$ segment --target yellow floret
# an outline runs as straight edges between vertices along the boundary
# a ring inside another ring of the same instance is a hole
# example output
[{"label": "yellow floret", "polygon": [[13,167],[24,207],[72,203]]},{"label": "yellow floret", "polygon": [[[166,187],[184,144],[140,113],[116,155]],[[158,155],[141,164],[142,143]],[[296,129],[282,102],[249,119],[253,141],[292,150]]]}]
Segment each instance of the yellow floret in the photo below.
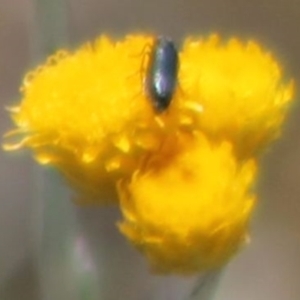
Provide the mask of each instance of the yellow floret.
[{"label": "yellow floret", "polygon": [[247,234],[247,228],[253,205],[254,197],[251,192],[256,168],[253,160],[239,164],[236,160],[232,151],[232,145],[225,141],[216,146],[212,144],[201,134],[195,142],[191,143],[189,148],[177,157],[167,166],[157,168],[157,164],[152,161],[134,174],[130,183],[122,182],[119,186],[121,205],[125,219],[120,225],[121,230],[149,259],[154,270],[160,272],[193,273],[218,267],[229,259],[244,242]]}]

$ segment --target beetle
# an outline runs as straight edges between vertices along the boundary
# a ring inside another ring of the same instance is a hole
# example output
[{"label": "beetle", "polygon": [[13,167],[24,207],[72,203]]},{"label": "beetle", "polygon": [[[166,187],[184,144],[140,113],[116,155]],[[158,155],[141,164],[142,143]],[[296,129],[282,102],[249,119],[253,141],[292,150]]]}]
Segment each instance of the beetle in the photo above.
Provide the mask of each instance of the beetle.
[{"label": "beetle", "polygon": [[173,97],[177,82],[178,68],[178,52],[175,46],[173,41],[169,38],[162,36],[156,38],[152,47],[150,54],[147,68],[146,73],[146,86],[147,92],[151,100],[154,107],[157,112],[162,112],[166,110],[169,106]]}]

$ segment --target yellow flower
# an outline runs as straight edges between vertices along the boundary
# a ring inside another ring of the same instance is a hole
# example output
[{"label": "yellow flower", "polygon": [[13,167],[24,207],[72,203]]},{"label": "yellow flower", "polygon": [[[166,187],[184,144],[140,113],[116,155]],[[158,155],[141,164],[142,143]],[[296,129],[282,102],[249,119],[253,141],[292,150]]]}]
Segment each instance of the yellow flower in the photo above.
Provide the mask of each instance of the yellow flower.
[{"label": "yellow flower", "polygon": [[[116,42],[105,36],[83,46],[73,53],[61,50],[48,59],[46,63],[26,75],[21,89],[22,102],[12,109],[12,116],[17,128],[7,134],[7,139],[13,137],[19,141],[7,143],[4,149],[11,150],[27,147],[32,149],[36,158],[40,163],[53,165],[60,169],[82,196],[80,203],[119,203],[125,219],[118,224],[124,235],[148,257],[154,269],[159,272],[191,273],[215,268],[226,262],[243,244],[247,235],[247,228],[254,201],[253,189],[258,156],[267,145],[278,136],[293,94],[293,81],[282,81],[281,68],[275,60],[256,43],[252,41],[244,43],[235,38],[223,43],[216,34],[205,39],[189,38],[184,41],[182,49],[179,53],[180,63],[177,88],[169,108],[163,113],[156,113],[144,85],[149,55],[148,51],[155,38],[149,35],[132,35]],[[111,196],[117,192],[120,200]]]},{"label": "yellow flower", "polygon": [[232,145],[225,141],[216,146],[209,143],[204,135],[199,135],[195,141],[189,143],[187,149],[175,158],[166,166],[158,168],[156,160],[161,161],[166,157],[157,157],[154,161],[150,160],[146,166],[134,173],[130,183],[121,182],[119,186],[121,198],[121,205],[125,219],[120,225],[121,230],[149,259],[154,270],[158,272],[192,273],[214,268],[227,261],[245,241],[248,223],[255,197],[249,191],[252,185],[256,168],[253,159],[242,163],[237,162],[232,151]]},{"label": "yellow flower", "polygon": [[252,41],[245,43],[233,38],[226,43],[222,43],[217,35],[213,35],[206,39],[187,39],[183,46],[181,61],[180,84],[189,99],[199,102],[203,107],[203,114],[198,114],[193,125],[203,131],[214,139],[225,138],[231,139],[240,156],[249,156],[257,153],[271,141],[278,137],[287,109],[293,94],[293,81],[283,82],[280,67],[270,54],[261,49],[258,44]]}]

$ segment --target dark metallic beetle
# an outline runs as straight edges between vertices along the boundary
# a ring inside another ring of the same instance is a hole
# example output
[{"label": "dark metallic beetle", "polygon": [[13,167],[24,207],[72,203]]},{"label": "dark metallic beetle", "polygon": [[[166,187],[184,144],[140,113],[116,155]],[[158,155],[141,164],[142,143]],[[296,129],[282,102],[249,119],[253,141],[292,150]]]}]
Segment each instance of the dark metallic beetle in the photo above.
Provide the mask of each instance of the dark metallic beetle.
[{"label": "dark metallic beetle", "polygon": [[168,108],[172,99],[176,85],[177,81],[178,65],[178,53],[172,40],[168,38],[164,37],[158,37],[155,41],[151,51],[148,65],[147,69],[146,80],[146,86],[148,94],[152,101],[155,108],[157,112],[162,112]]}]

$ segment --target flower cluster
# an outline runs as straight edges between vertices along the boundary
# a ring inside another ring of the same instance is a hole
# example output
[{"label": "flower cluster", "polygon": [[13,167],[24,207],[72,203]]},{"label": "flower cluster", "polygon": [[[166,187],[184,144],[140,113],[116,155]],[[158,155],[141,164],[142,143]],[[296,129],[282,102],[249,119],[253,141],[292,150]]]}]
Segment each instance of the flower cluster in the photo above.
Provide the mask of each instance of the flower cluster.
[{"label": "flower cluster", "polygon": [[[18,141],[4,146],[8,150],[30,147],[39,163],[55,165],[78,190],[78,204],[118,204],[123,214],[123,218],[118,225],[121,231],[148,259],[153,269],[158,272],[187,274],[216,268],[228,261],[247,239],[248,224],[255,201],[254,186],[259,156],[269,143],[278,137],[293,95],[293,81],[283,82],[280,67],[270,54],[253,41],[244,43],[234,38],[224,42],[215,34],[205,38],[189,38],[185,40],[179,55],[180,63],[177,88],[169,108],[161,114],[154,110],[144,85],[149,55],[144,49],[153,44],[153,35],[131,35],[120,41],[113,41],[104,35],[93,43],[86,44],[73,53],[61,50],[48,59],[45,64],[26,75],[21,89],[22,102],[11,110],[17,129],[8,133],[6,138],[17,137]],[[118,197],[112,197],[113,193],[118,193]]]}]

